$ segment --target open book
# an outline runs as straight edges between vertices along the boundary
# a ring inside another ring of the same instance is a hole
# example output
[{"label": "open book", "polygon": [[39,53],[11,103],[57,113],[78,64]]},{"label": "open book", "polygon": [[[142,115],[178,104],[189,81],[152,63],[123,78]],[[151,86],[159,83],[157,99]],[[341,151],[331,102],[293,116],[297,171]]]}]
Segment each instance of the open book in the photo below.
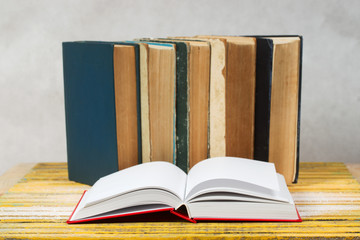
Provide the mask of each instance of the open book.
[{"label": "open book", "polygon": [[192,168],[187,175],[175,165],[167,162],[150,162],[131,167],[104,177],[98,180],[91,189],[85,192],[67,223],[75,223],[154,212],[168,211],[178,216],[193,222],[197,220],[260,221],[302,221],[282,175],[276,173],[273,163],[230,157],[219,157],[201,161]]}]

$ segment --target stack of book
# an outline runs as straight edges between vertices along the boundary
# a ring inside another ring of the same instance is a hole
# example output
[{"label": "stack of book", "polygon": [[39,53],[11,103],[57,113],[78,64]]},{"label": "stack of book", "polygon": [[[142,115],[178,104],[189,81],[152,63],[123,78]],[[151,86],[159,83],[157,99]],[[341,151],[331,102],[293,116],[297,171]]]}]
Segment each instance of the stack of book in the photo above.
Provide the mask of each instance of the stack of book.
[{"label": "stack of book", "polygon": [[177,37],[162,39],[139,39],[134,41],[114,42],[63,42],[64,83],[69,179],[91,185],[101,177],[136,164],[154,161],[165,161],[173,163],[186,172],[197,163],[207,158],[223,156],[239,157],[273,162],[278,172],[285,176],[286,183],[296,182],[298,173],[302,45],[302,36],[198,36],[194,37]]}]

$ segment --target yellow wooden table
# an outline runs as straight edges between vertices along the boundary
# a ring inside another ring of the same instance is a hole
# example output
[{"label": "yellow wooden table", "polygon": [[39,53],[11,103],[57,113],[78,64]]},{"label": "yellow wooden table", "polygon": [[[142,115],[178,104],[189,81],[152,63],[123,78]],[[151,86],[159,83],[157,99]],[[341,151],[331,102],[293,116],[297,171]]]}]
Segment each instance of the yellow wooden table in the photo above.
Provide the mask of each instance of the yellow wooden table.
[{"label": "yellow wooden table", "polygon": [[67,181],[67,165],[63,163],[41,163],[32,168],[23,178],[5,193],[0,196],[0,238],[17,239],[87,239],[91,238],[108,239],[148,239],[153,238],[186,239],[190,238],[219,239],[230,238],[234,239],[247,238],[259,239],[288,238],[360,238],[360,185],[349,172],[343,163],[301,163],[300,168],[299,183],[289,186],[291,192],[303,220],[303,223],[249,222],[207,222],[195,224],[183,221],[173,222],[152,222],[112,223],[69,225],[65,223],[84,190],[89,189],[89,186]]}]

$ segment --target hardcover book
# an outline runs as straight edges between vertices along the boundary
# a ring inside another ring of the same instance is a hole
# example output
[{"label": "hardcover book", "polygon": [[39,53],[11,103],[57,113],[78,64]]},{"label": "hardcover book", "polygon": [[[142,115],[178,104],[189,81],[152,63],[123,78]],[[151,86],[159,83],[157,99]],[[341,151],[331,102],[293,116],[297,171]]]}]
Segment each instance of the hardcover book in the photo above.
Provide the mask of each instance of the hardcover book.
[{"label": "hardcover book", "polygon": [[[140,113],[139,72],[139,52],[137,44],[94,42],[63,42],[63,51],[64,81],[66,121],[67,147],[69,179],[75,181],[91,185],[99,178],[127,167],[141,163]],[[126,132],[127,123],[132,124],[132,129]]]},{"label": "hardcover book", "polygon": [[129,43],[137,43],[140,47],[140,84],[141,102],[142,154],[142,163],[159,160],[176,163],[177,155],[177,149],[175,144],[177,128],[175,122],[177,119],[175,104],[177,77],[176,79],[174,71],[177,71],[178,62],[174,63],[178,51],[177,49],[175,54],[175,48],[173,44],[151,42],[149,39],[140,39],[136,41],[126,41]]},{"label": "hardcover book", "polygon": [[176,37],[176,39],[197,42],[207,42],[210,46],[210,73],[209,96],[208,116],[209,120],[208,129],[208,157],[214,157],[225,156],[226,154],[225,128],[226,118],[225,111],[226,107],[225,102],[226,74],[226,39],[220,39],[202,38],[194,37]]},{"label": "hardcover book", "polygon": [[226,131],[225,135],[226,147],[226,156],[239,157],[253,159],[254,137],[255,100],[256,66],[256,39],[253,37],[216,36],[203,35],[205,36],[197,36],[198,38],[221,39],[226,42],[226,62],[225,101],[225,127]]},{"label": "hardcover book", "polygon": [[176,78],[176,59],[175,48],[173,44],[159,43],[154,43],[148,42],[148,90],[150,143],[150,161],[168,161],[175,164],[176,162],[176,147],[175,143],[176,139],[176,133],[175,122],[176,114],[175,110]]},{"label": "hardcover book", "polygon": [[131,167],[99,179],[90,190],[85,192],[67,222],[76,223],[133,215],[139,215],[152,212],[160,212],[167,211],[192,222],[204,220],[233,221],[301,221],[293,200],[282,175],[276,173],[274,164],[240,158],[220,157],[204,160],[197,164],[186,174],[176,166],[167,162],[150,162]]},{"label": "hardcover book", "polygon": [[207,158],[208,156],[208,145],[209,133],[208,129],[209,125],[209,104],[210,70],[210,44],[205,41],[195,41],[178,39],[175,41],[187,43],[188,47],[188,69],[189,73],[188,84],[188,104],[189,126],[188,130],[189,134],[189,139],[188,154],[189,157],[188,170],[197,163]]},{"label": "hardcover book", "polygon": [[207,158],[227,156],[248,158],[274,163],[278,171],[285,177],[286,183],[297,182],[299,164],[300,113],[301,85],[302,37],[293,35],[285,36],[206,36],[180,37],[161,39],[143,39],[139,41],[117,42],[63,42],[64,83],[69,179],[91,185],[100,177],[140,163],[156,161],[168,161],[176,165],[186,172],[199,162]]},{"label": "hardcover book", "polygon": [[302,45],[302,37],[298,36],[257,36],[256,90],[255,111],[255,131],[254,158],[258,160],[267,161],[275,163],[278,171],[284,175],[287,183],[296,182],[297,180],[299,164],[299,146],[300,124],[301,75]]},{"label": "hardcover book", "polygon": [[189,167],[189,124],[189,111],[188,113],[189,105],[188,93],[189,85],[189,72],[188,65],[189,61],[190,47],[188,43],[179,41],[174,41],[167,39],[155,39],[145,38],[143,39],[139,39],[140,41],[149,42],[158,42],[174,44],[176,51],[176,101],[175,105],[176,119],[175,127],[176,131],[176,159],[175,161],[177,166],[184,171],[187,172]]}]

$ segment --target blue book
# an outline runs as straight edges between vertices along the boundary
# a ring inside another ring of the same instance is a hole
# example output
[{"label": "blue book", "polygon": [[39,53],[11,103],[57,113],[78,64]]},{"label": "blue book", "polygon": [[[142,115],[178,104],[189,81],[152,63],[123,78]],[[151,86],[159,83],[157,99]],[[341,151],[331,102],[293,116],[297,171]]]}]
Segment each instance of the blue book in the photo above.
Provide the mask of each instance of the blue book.
[{"label": "blue book", "polygon": [[94,42],[63,42],[63,49],[64,84],[65,102],[67,146],[69,179],[75,181],[91,185],[101,177],[119,170],[119,155],[116,116],[121,117],[116,111],[115,91],[114,82],[114,45],[118,44],[134,46],[135,56],[136,80],[136,87],[135,91],[137,111],[137,127],[138,156],[137,163],[141,162],[141,138],[140,125],[141,121],[140,117],[139,84],[139,52],[137,44]]}]

